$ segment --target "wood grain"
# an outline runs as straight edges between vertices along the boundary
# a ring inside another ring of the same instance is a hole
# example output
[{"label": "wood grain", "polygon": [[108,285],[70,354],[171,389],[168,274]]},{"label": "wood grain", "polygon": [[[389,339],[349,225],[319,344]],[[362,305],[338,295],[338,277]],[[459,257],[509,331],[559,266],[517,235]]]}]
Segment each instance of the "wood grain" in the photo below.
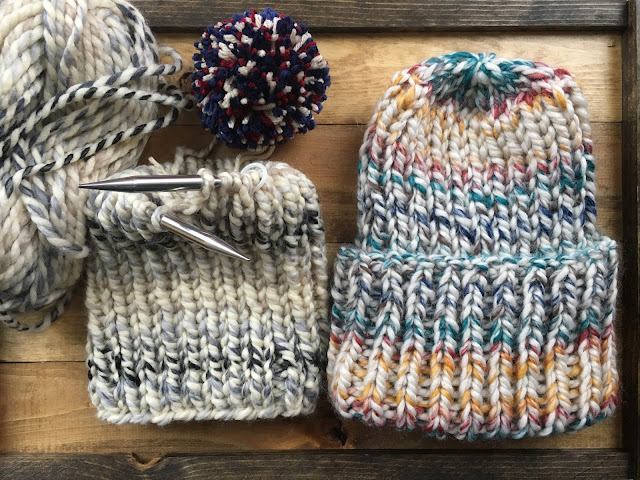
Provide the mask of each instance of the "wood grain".
[{"label": "wood grain", "polygon": [[290,452],[285,455],[265,453],[183,456],[170,456],[143,463],[130,455],[87,455],[17,454],[0,456],[0,477],[16,480],[49,479],[85,479],[106,478],[114,480],[157,479],[182,479],[189,480],[214,478],[219,480],[243,478],[278,479],[296,478],[305,479],[332,479],[369,480],[373,478],[383,478],[387,480],[414,478],[464,478],[469,480],[526,478],[530,480],[555,478],[572,479],[620,479],[628,477],[628,454],[620,451],[579,449],[558,455],[556,450],[501,452],[461,452],[457,451],[419,452],[412,451],[398,452],[379,451],[361,452],[349,451],[311,452]]},{"label": "wood grain", "polygon": [[[358,153],[364,130],[364,126],[332,126],[320,125],[313,132],[299,137],[276,149],[273,159],[286,162],[303,171],[316,185],[319,193],[329,246],[328,254],[331,264],[338,245],[353,241],[356,233],[356,176]],[[86,357],[85,349],[86,335],[86,314],[83,307],[83,291],[79,291],[73,298],[67,310],[52,328],[37,334],[26,334],[6,329],[0,329],[0,361],[11,362],[67,361],[84,361]],[[621,125],[617,123],[595,123],[593,127],[594,151],[597,159],[596,174],[598,193],[598,226],[602,232],[616,239],[620,239],[622,234],[621,197]],[[199,127],[178,125],[155,133],[146,148],[142,158],[152,156],[161,162],[170,161],[177,146],[185,144],[195,148],[204,148],[210,139]],[[219,156],[234,155],[238,152],[222,146],[218,152]]]},{"label": "wood grain", "polygon": [[623,338],[623,357],[622,380],[627,387],[622,391],[624,396],[623,413],[626,419],[623,430],[624,445],[631,453],[631,474],[636,478],[640,477],[640,384],[639,378],[640,362],[640,284],[639,233],[640,223],[638,219],[639,207],[638,187],[640,183],[640,170],[638,166],[640,159],[640,140],[639,136],[640,108],[639,102],[640,96],[640,13],[637,0],[630,0],[629,5],[629,26],[623,37],[623,71],[622,95],[624,99],[622,133],[622,162],[623,182],[622,186],[623,202],[622,207],[623,221],[623,251],[628,273],[622,285],[622,299],[625,334]]},{"label": "wood grain", "polygon": [[[419,34],[397,35],[385,34],[349,36],[330,34],[315,35],[320,52],[328,60],[332,82],[327,92],[328,98],[321,113],[316,116],[317,122],[323,124],[367,124],[372,116],[375,106],[387,87],[394,73],[435,56],[457,51],[492,52],[506,58],[528,58],[567,69],[581,81],[584,93],[589,102],[589,112],[593,122],[619,122],[621,118],[621,46],[620,35],[599,33],[587,35],[565,34],[483,34],[451,35]],[[200,36],[191,34],[158,35],[158,42],[176,48],[183,58],[185,70],[193,70],[192,56],[195,50],[193,44]],[[180,121],[187,124],[200,125],[196,112],[183,117]],[[175,75],[172,82],[177,83],[180,75]]]},{"label": "wood grain", "polygon": [[[625,24],[625,2],[621,0],[433,0],[410,1],[406,0],[309,0],[302,2],[291,0],[275,0],[267,3],[251,3],[251,8],[262,10],[268,6],[293,17],[296,21],[307,24],[316,31],[374,32],[380,30],[393,28],[401,31],[412,30],[444,30],[485,29],[533,28],[581,30],[599,28],[622,28]],[[139,0],[135,2],[154,29],[171,31],[196,29],[228,18],[233,14],[247,10],[247,3],[234,0],[211,2],[200,0]]]},{"label": "wood grain", "polygon": [[86,367],[82,362],[52,362],[39,364],[0,364],[0,452],[38,452],[133,453],[143,460],[175,453],[196,454],[226,451],[253,450],[279,450],[343,448],[351,449],[400,448],[425,449],[486,449],[551,448],[564,449],[593,447],[604,448],[619,448],[621,443],[619,434],[621,418],[619,414],[577,434],[524,440],[487,441],[471,443],[452,440],[443,441],[426,437],[419,432],[405,433],[390,429],[375,429],[353,421],[342,424],[327,402],[326,393],[322,393],[318,411],[308,417],[252,422],[203,422],[175,423],[162,427],[151,425],[114,425],[102,422],[96,418],[96,410],[90,402],[87,390]]},{"label": "wood grain", "polygon": [[0,364],[0,451],[27,452],[132,452],[144,459],[171,453],[199,453],[219,451],[312,449],[340,447],[339,421],[325,401],[313,416],[267,421],[243,422],[207,422],[173,423],[165,427],[132,425],[119,426],[101,422],[96,417],[96,411],[88,398],[86,365],[79,362],[57,362],[40,364]]}]

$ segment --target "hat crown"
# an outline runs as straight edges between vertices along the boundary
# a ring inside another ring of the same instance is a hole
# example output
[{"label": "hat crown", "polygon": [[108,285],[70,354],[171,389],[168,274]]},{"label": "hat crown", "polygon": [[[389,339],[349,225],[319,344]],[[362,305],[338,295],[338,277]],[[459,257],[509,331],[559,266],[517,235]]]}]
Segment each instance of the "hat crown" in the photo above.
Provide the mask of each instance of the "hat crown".
[{"label": "hat crown", "polygon": [[465,256],[470,255],[508,253],[515,255],[574,248],[598,234],[595,228],[596,210],[595,206],[594,161],[586,101],[576,80],[566,71],[526,60],[506,60],[491,54],[473,54],[461,52],[431,59],[396,74],[380,102],[365,135],[360,154],[358,199],[359,211],[359,246],[366,248]]}]

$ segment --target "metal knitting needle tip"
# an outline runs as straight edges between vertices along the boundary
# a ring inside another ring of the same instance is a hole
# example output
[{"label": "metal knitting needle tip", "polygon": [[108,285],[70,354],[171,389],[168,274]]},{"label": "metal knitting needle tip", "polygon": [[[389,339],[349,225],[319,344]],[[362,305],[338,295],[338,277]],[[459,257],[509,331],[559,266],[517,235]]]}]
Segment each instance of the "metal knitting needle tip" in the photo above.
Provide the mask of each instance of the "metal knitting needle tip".
[{"label": "metal knitting needle tip", "polygon": [[[150,175],[148,176],[135,176],[112,179],[97,182],[81,184],[79,188],[125,192],[161,192],[191,190],[198,190],[202,188],[203,181],[199,175]],[[221,182],[216,180],[215,186],[220,186]]]},{"label": "metal knitting needle tip", "polygon": [[225,255],[245,261],[250,261],[250,259],[239,252],[219,238],[201,230],[183,221],[175,215],[167,214],[161,217],[160,221],[161,225],[176,234],[184,238],[194,242],[209,250]]}]

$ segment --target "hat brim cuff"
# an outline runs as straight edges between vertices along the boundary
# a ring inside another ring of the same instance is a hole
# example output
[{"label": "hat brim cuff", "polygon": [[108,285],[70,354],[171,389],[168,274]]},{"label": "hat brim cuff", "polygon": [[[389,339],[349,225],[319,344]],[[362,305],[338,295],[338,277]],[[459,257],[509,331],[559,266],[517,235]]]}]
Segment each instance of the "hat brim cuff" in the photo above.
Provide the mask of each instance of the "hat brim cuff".
[{"label": "hat brim cuff", "polygon": [[535,255],[487,255],[464,258],[444,255],[402,254],[395,251],[364,251],[349,245],[341,248],[336,256],[328,372],[330,389],[335,409],[346,418],[361,418],[368,423],[406,429],[420,428],[431,435],[473,439],[477,438],[541,436],[578,430],[610,415],[617,404],[618,379],[613,325],[617,287],[617,255],[615,242],[605,236],[575,248]]}]

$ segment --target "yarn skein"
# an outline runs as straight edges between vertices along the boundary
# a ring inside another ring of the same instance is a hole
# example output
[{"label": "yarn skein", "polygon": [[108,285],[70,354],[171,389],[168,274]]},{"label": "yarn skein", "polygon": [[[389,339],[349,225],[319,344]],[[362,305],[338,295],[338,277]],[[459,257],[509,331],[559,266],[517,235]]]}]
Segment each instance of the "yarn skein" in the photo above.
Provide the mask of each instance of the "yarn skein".
[{"label": "yarn skein", "polygon": [[[124,0],[16,0],[0,4],[0,36],[2,47],[0,56],[0,322],[20,330],[41,330],[55,320],[63,310],[71,288],[80,277],[83,261],[89,251],[86,242],[85,211],[87,192],[78,188],[78,184],[98,180],[136,164],[150,133],[175,121],[180,108],[190,108],[192,102],[175,87],[164,83],[160,77],[178,72],[183,66],[175,50],[159,47],[140,13]],[[22,323],[17,316],[47,308],[47,313],[35,324]],[[165,105],[167,113],[159,114],[158,105]],[[160,63],[159,57],[169,57],[170,63]]]}]

